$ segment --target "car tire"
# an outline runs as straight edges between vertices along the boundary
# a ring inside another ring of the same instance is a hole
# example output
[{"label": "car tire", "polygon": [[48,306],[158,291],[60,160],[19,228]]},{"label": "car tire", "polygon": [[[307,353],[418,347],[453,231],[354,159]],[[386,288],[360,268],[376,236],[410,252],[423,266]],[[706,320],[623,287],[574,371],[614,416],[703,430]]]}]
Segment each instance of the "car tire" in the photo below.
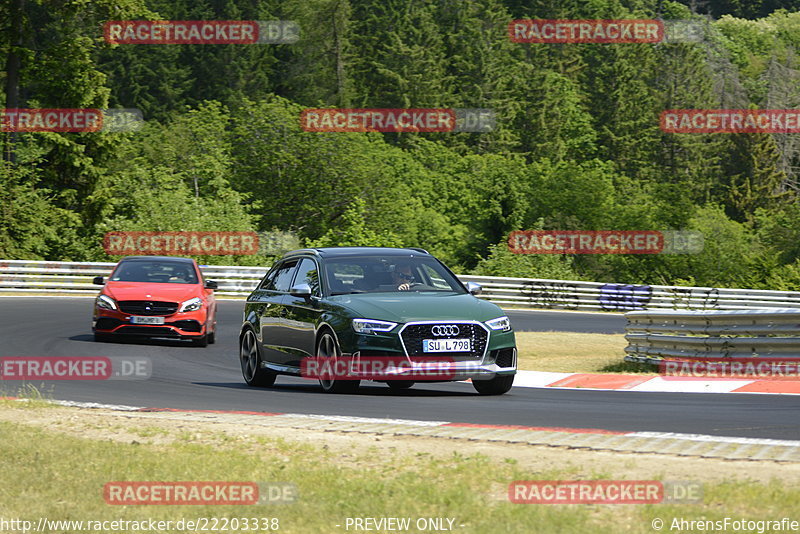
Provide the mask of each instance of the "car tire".
[{"label": "car tire", "polygon": [[216,324],[217,310],[215,305],[214,312],[214,320],[212,324],[213,328],[208,334],[208,343],[213,345],[216,341],[216,330],[217,322]]},{"label": "car tire", "polygon": [[[317,342],[316,351],[316,358],[320,360],[333,358],[334,360],[340,357],[341,351],[337,341],[331,331],[325,330],[319,338]],[[355,393],[358,389],[360,385],[360,380],[356,380],[324,379],[319,377],[320,384],[324,392],[329,393]],[[320,361],[320,368],[323,368],[322,362]]]},{"label": "car tire", "polygon": [[498,375],[494,378],[489,380],[472,380],[473,386],[478,393],[482,395],[501,395],[507,393],[512,387],[514,379],[514,375]]},{"label": "car tire", "polygon": [[414,381],[406,380],[390,380],[392,381],[387,381],[387,385],[392,389],[399,390],[408,389],[412,387],[415,383]]},{"label": "car tire", "polygon": [[208,335],[204,335],[200,337],[193,339],[193,345],[199,347],[206,347],[209,343]]},{"label": "car tire", "polygon": [[277,374],[267,369],[261,368],[261,361],[260,350],[255,335],[252,330],[247,330],[240,340],[240,363],[244,380],[248,386],[255,387],[268,387],[273,385],[276,379]]}]

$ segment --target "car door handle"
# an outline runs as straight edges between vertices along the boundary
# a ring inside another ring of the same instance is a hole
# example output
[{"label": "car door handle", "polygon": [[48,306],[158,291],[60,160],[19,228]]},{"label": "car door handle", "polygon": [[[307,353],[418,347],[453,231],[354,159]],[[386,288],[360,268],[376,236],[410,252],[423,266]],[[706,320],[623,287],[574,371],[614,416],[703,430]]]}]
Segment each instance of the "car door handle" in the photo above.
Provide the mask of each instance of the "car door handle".
[{"label": "car door handle", "polygon": [[286,308],[282,308],[279,314],[281,317],[285,317],[288,315],[288,311]]}]

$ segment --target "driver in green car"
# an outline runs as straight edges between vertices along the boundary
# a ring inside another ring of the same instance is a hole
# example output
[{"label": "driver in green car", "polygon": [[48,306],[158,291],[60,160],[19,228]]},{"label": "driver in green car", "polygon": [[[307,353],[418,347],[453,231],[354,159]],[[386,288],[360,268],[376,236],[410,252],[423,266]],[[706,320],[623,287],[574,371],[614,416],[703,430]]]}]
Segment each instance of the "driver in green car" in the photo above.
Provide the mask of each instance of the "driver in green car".
[{"label": "driver in green car", "polygon": [[392,273],[392,283],[397,286],[397,289],[401,291],[408,291],[415,278],[412,272],[411,265],[407,263],[399,263],[394,266]]}]

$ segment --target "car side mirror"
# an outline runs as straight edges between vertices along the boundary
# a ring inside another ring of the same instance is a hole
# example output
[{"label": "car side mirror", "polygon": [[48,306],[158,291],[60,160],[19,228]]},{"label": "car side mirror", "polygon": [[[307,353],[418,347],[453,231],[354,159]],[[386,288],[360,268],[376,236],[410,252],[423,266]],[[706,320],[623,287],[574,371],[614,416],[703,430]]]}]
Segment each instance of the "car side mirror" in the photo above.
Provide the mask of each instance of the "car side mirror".
[{"label": "car side mirror", "polygon": [[206,281],[204,287],[206,289],[214,290],[218,289],[218,283],[215,281]]},{"label": "car side mirror", "polygon": [[309,284],[301,283],[303,284],[298,284],[292,287],[289,292],[292,296],[306,298],[310,298],[312,294],[312,290]]},{"label": "car side mirror", "polygon": [[104,285],[104,278],[101,276],[96,276],[95,278],[94,276],[92,283],[95,285]]},{"label": "car side mirror", "polygon": [[470,294],[475,295],[479,295],[482,291],[482,286],[479,284],[472,282],[467,282],[466,284],[466,288]]}]

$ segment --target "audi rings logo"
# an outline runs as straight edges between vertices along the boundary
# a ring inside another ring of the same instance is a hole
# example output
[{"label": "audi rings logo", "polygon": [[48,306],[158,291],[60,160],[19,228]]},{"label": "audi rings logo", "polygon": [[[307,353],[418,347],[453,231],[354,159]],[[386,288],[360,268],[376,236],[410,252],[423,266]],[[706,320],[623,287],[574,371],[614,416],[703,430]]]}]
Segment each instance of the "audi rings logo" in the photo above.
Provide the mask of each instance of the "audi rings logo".
[{"label": "audi rings logo", "polygon": [[431,331],[434,336],[454,336],[459,334],[460,330],[457,325],[436,325],[432,327]]}]

